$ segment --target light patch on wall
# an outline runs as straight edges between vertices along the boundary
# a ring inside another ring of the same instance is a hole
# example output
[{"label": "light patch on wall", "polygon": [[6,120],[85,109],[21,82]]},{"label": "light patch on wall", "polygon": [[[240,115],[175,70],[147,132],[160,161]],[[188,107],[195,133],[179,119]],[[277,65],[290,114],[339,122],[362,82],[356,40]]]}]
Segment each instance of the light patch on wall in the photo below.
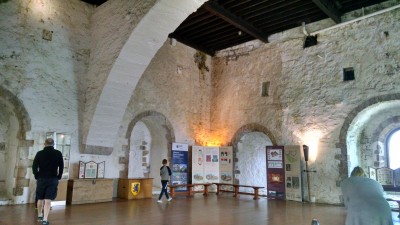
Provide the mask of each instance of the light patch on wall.
[{"label": "light patch on wall", "polygon": [[55,2],[55,1],[38,0],[34,0],[31,2],[31,6],[28,6],[37,17],[38,20],[42,22],[43,18],[49,18],[50,16],[52,7]]},{"label": "light patch on wall", "polygon": [[318,154],[318,147],[319,141],[322,136],[322,132],[318,130],[309,130],[304,133],[303,136],[302,141],[303,139],[303,144],[310,146],[309,147],[309,161],[314,162],[316,161]]}]

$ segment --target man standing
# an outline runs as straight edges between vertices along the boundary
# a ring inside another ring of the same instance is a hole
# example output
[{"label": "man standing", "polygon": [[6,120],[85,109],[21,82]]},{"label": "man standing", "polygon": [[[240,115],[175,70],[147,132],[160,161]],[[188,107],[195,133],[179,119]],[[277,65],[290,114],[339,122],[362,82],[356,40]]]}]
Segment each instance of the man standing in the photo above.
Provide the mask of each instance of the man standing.
[{"label": "man standing", "polygon": [[162,188],[161,192],[159,196],[159,200],[156,202],[162,203],[162,201],[161,199],[163,195],[164,192],[166,196],[168,201],[171,201],[172,199],[173,198],[169,197],[167,190],[167,185],[170,177],[172,173],[170,167],[167,166],[168,161],[166,160],[168,159],[163,159],[162,163],[163,165],[160,169],[160,174],[161,178]]},{"label": "man standing", "polygon": [[49,225],[48,217],[51,205],[51,200],[54,200],[56,198],[58,186],[58,182],[61,178],[63,173],[64,164],[62,155],[60,151],[54,149],[54,141],[51,137],[45,140],[45,145],[44,149],[38,152],[35,157],[33,163],[32,168],[34,176],[37,181],[36,196],[38,200],[37,204],[38,212],[38,221],[42,221],[42,225]]}]

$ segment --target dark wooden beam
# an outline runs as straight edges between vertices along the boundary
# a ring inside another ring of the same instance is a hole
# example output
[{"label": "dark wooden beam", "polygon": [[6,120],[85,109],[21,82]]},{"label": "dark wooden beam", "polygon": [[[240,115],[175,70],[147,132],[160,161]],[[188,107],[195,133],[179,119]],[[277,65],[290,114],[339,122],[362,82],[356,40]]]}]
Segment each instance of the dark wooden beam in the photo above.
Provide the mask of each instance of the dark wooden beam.
[{"label": "dark wooden beam", "polygon": [[252,25],[246,21],[235,15],[230,12],[216,3],[212,1],[209,1],[204,4],[204,6],[208,11],[212,13],[231,24],[236,27],[240,30],[247,33],[252,36],[266,43],[268,42],[268,35],[264,34],[263,32]]},{"label": "dark wooden beam", "polygon": [[336,23],[340,23],[341,21],[341,14],[339,10],[336,6],[334,1],[330,0],[311,0],[327,15]]},{"label": "dark wooden beam", "polygon": [[194,42],[187,39],[182,36],[172,33],[170,35],[169,33],[169,38],[173,38],[182,43],[197,50],[201,51],[211,56],[213,56],[215,55],[215,51],[203,48],[203,47]]}]

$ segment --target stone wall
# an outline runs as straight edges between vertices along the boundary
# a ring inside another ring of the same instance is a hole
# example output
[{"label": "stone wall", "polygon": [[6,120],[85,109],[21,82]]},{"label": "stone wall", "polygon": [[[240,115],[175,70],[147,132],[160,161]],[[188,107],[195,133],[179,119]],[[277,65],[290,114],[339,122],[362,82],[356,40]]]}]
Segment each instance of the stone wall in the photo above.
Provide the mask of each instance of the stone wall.
[{"label": "stone wall", "polygon": [[[229,52],[221,53],[213,60],[212,83],[213,81],[211,116],[212,130],[224,140],[229,140],[240,127],[252,123],[257,123],[272,131],[279,145],[308,144],[315,142],[316,158],[310,167],[318,171],[311,179],[311,189],[319,202],[339,203],[341,192],[337,185],[340,181],[341,165],[336,155],[341,154],[341,149],[337,148],[340,130],[347,115],[362,102],[377,96],[398,93],[400,85],[399,43],[397,39],[400,24],[396,22],[400,17],[400,10],[393,11],[323,32],[318,33],[318,45],[303,49],[304,36],[300,28],[277,34],[271,37],[271,43],[259,45],[255,44],[251,51],[241,52],[234,57]],[[343,81],[343,68],[354,68],[355,81]],[[262,82],[270,82],[269,96],[261,97]],[[308,25],[311,32],[322,28],[326,21]],[[238,47],[246,48],[246,44]]]},{"label": "stone wall", "polygon": [[[157,112],[165,116],[172,125],[177,142],[192,144],[202,144],[209,139],[208,133],[210,128],[210,123],[209,119],[211,94],[210,73],[206,72],[202,75],[194,60],[195,50],[178,43],[175,47],[166,41],[155,56],[139,81],[128,107],[122,122],[122,133],[128,129],[127,125],[132,121],[135,116],[143,112],[150,111]],[[210,62],[210,56],[206,60],[208,67]]]}]

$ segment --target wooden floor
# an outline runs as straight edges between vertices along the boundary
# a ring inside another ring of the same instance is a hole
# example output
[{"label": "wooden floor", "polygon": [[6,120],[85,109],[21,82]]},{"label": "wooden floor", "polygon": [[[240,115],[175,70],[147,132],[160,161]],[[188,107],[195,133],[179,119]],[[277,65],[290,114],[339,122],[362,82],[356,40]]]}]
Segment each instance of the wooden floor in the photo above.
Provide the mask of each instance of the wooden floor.
[{"label": "wooden floor", "polygon": [[[138,200],[124,200],[118,199],[109,203],[103,203],[79,205],[55,206],[52,210],[49,219],[50,225],[115,225],[119,224],[150,225],[246,225],[310,225],[312,218],[318,218],[321,225],[343,225],[346,214],[344,207],[331,205],[303,203],[289,201],[261,199],[257,201],[253,200],[250,196],[241,196],[237,199],[227,195],[219,196],[211,195],[205,198],[198,193],[194,198],[178,197],[174,198],[171,202],[166,202],[165,196],[161,204],[156,202],[157,198]],[[0,206],[0,225],[34,225],[41,224],[35,222],[36,214],[33,203],[28,205]],[[400,224],[397,213],[393,213],[393,217],[396,225]]]}]

